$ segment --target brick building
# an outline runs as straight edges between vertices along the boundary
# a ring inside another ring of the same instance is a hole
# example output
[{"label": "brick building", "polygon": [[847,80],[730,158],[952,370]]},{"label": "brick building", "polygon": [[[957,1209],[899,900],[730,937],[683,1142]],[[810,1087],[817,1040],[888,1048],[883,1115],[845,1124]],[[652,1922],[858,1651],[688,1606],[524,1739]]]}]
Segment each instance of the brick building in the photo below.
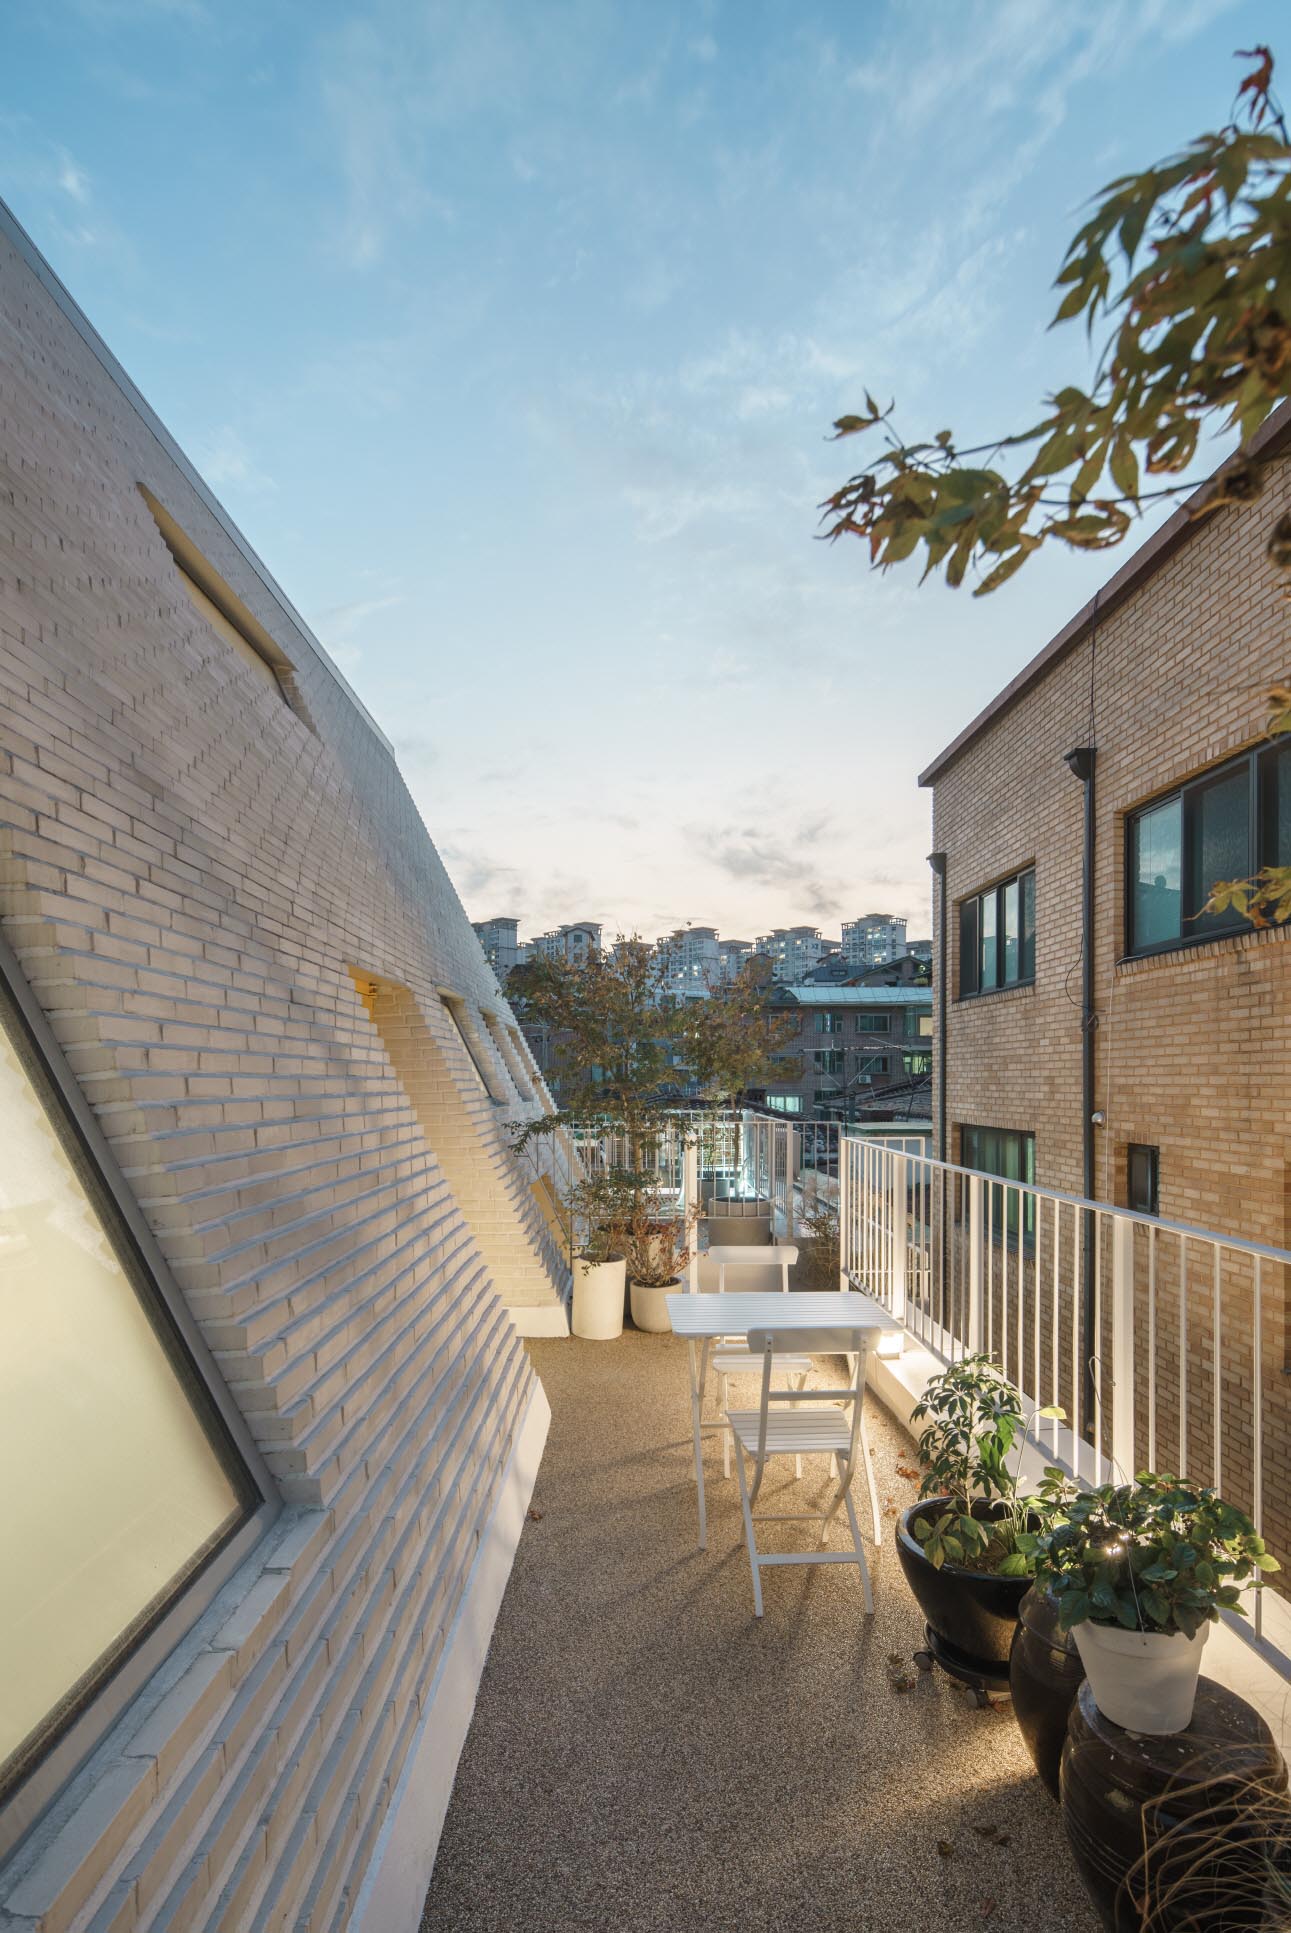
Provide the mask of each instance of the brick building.
[{"label": "brick building", "polygon": [[[1272,525],[1291,508],[1291,405],[1282,406],[1256,439],[1265,485],[1256,503],[1196,515],[1204,490],[1169,520],[921,776],[932,789],[936,987],[934,1116],[938,1150],[963,1165],[1138,1211],[1122,1253],[1123,1333],[1135,1336],[1132,1467],[1180,1468],[1254,1513],[1284,1562],[1291,1547],[1290,1267],[1275,1258],[1228,1260],[1185,1229],[1213,1230],[1281,1250],[1291,1247],[1291,931],[1202,912],[1212,883],[1291,861],[1291,741],[1266,738],[1267,696],[1291,671],[1291,598],[1265,551]],[[1072,1390],[1077,1342],[1091,1380],[1114,1364],[1109,1294],[1116,1270],[1106,1219],[1083,1218],[1085,1252],[1059,1251],[1055,1211],[1021,1210],[988,1241],[987,1334],[1008,1337],[1008,1309],[1030,1304],[1030,1327],[995,1345],[1055,1363],[1058,1390]],[[947,1196],[948,1238],[966,1269],[962,1189]]]},{"label": "brick building", "polygon": [[933,845],[944,873],[934,884],[935,956],[941,972],[936,1110],[945,1153],[960,1158],[966,1129],[1004,1134],[1007,1154],[1044,1185],[1079,1193],[1085,1180],[1082,1025],[1082,898],[1086,784],[1066,755],[1093,745],[1090,803],[1092,839],[1092,1135],[1091,1194],[1123,1204],[1150,1198],[1165,1217],[1287,1245],[1291,1226],[1291,931],[1197,917],[1210,881],[1291,857],[1291,748],[1265,741],[1266,693],[1291,673],[1291,605],[1286,577],[1264,555],[1271,523],[1291,504],[1291,405],[1266,423],[1258,444],[1271,459],[1262,496],[1250,508],[1223,507],[1200,519],[1182,507],[920,776],[933,791]]},{"label": "brick building", "polygon": [[931,1062],[932,996],[930,987],[806,985],[776,989],[769,1001],[773,1009],[794,1013],[798,1021],[797,1033],[782,1051],[793,1058],[793,1072],[767,1088],[766,1105],[775,1111],[812,1118],[850,1119],[872,1111],[887,1089],[904,1096],[929,1073]]},{"label": "brick building", "polygon": [[0,1427],[6,1470],[0,1625],[0,1923],[12,1929],[415,1926],[482,1660],[545,1436],[547,1409],[516,1332],[564,1332],[565,1277],[500,1124],[546,1104],[541,1084],[383,735],[10,215],[0,210],[0,494],[0,1078],[7,1149],[0,1180]]}]

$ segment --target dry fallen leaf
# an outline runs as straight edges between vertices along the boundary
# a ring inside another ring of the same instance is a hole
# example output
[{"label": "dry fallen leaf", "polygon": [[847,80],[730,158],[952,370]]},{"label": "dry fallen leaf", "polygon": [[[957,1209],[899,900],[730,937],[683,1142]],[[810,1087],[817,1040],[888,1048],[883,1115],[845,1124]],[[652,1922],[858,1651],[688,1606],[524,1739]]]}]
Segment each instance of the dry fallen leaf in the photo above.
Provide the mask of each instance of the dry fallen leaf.
[{"label": "dry fallen leaf", "polygon": [[527,1512],[528,1519],[534,1522],[541,1522],[545,1513],[530,1507]]},{"label": "dry fallen leaf", "polygon": [[951,1858],[954,1854],[955,1848],[952,1842],[942,1839],[937,1842],[937,1850],[940,1856],[944,1858]]},{"label": "dry fallen leaf", "polygon": [[984,1920],[989,1918],[994,1914],[996,1903],[993,1898],[986,1898],[981,1903],[981,1918]]}]

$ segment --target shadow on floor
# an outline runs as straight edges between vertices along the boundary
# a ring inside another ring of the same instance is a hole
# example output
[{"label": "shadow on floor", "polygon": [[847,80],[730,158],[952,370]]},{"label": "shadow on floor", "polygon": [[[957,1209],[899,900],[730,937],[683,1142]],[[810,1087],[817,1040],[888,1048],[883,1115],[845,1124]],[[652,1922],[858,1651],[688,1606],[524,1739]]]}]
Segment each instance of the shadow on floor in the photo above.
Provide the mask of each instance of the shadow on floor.
[{"label": "shadow on floor", "polygon": [[[891,1548],[894,1517],[912,1498],[909,1441],[877,1404],[867,1412],[884,1510],[884,1549],[870,1553],[877,1616],[865,1620],[857,1573],[847,1566],[765,1572],[766,1617],[755,1621],[735,1483],[723,1483],[715,1437],[708,1448],[709,1551],[697,1551],[685,1353],[676,1340],[628,1331],[615,1343],[556,1341],[528,1345],[554,1410],[551,1433],[486,1666],[427,1900],[422,1933],[543,1933],[560,1928],[612,1933],[771,1933],[955,1933],[985,1925],[995,1933],[1093,1933],[1096,1925],[1067,1852],[1058,1811],[1036,1776],[1009,1714],[975,1710],[940,1673],[895,1694],[884,1670],[889,1652],[910,1656],[922,1628]],[[988,1823],[1009,1835],[1007,1847],[985,1844],[971,1828]],[[810,1496],[824,1484],[823,1459],[803,1477]]]}]

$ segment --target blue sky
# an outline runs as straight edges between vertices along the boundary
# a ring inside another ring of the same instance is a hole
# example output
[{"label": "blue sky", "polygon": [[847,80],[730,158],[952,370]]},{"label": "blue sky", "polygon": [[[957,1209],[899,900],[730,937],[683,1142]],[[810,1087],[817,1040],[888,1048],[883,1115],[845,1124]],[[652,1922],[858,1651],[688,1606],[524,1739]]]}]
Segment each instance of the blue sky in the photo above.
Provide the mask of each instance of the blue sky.
[{"label": "blue sky", "polygon": [[990,600],[867,570],[860,546],[817,543],[817,506],[859,447],[826,443],[830,421],[872,391],[897,398],[907,434],[953,425],[971,438],[1031,421],[1045,389],[1088,368],[1079,334],[1047,335],[1052,277],[1079,205],[1096,187],[1225,118],[1240,70],[1232,50],[1278,37],[1278,0],[924,0],[924,4],[622,0],[386,0],[347,6],[320,0],[46,0],[7,9],[0,30],[0,190],[394,740],[405,775],[472,916],[514,912],[527,932],[575,916],[652,934],[689,919],[747,939],[773,925],[893,909],[927,929],[929,805],[915,774],[1122,559],[1044,556]]}]

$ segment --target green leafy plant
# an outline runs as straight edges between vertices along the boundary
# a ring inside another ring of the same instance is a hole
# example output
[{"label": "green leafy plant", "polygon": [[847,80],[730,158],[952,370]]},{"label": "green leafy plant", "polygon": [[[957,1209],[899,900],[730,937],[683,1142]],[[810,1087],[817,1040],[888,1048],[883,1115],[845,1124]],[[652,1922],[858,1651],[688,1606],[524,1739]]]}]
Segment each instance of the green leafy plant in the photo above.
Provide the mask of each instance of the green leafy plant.
[{"label": "green leafy plant", "polygon": [[[1107,184],[1068,249],[1055,284],[1062,292],[1054,324],[1083,319],[1090,335],[1101,322],[1109,328],[1088,391],[1070,384],[1048,398],[1041,419],[1022,431],[965,444],[948,428],[928,440],[906,441],[894,430],[893,413],[866,394],[864,411],[835,421],[836,438],[881,429],[886,447],[821,505],[831,541],[849,533],[864,540],[876,568],[903,562],[923,547],[926,568],[954,587],[976,566],[978,595],[995,590],[1049,539],[1084,550],[1117,545],[1146,504],[1195,490],[1199,479],[1185,477],[1205,423],[1218,419],[1248,440],[1291,387],[1291,139],[1272,90],[1273,55],[1259,46],[1238,56],[1256,62],[1239,87],[1232,121],[1155,165]],[[1268,459],[1246,448],[1209,493],[1198,514],[1249,503],[1261,493]],[[1283,514],[1270,530],[1266,552],[1276,569],[1291,566],[1291,518]],[[1020,464],[999,464],[1023,452]]]},{"label": "green leafy plant", "polygon": [[930,1562],[939,1569],[948,1562],[1009,1577],[1026,1577],[1034,1571],[1034,1544],[1026,1539],[1029,1525],[1054,1518],[1074,1492],[1063,1472],[1049,1467],[1036,1493],[1019,1492],[1019,1468],[1027,1431],[1035,1417],[1061,1418],[1065,1412],[1053,1406],[1037,1410],[1025,1420],[1020,1392],[989,1355],[968,1355],[931,1380],[911,1420],[928,1422],[917,1447],[925,1469],[919,1499],[949,1498],[948,1508],[913,1519],[914,1533]]},{"label": "green leafy plant", "polygon": [[650,1189],[638,1194],[617,1234],[626,1260],[629,1279],[644,1287],[665,1287],[677,1280],[690,1261],[690,1237],[698,1218],[698,1203],[685,1213],[680,1212],[659,1189]]},{"label": "green leafy plant", "polygon": [[1057,1601],[1064,1631],[1087,1621],[1134,1630],[1192,1637],[1206,1621],[1218,1621],[1222,1609],[1246,1615],[1240,1592],[1280,1568],[1247,1515],[1210,1491],[1167,1474],[1144,1472],[1129,1485],[1107,1485],[1080,1494],[1069,1503],[1062,1521],[1021,1536],[1018,1542]]},{"label": "green leafy plant", "polygon": [[630,1220],[637,1193],[636,1177],[616,1170],[587,1176],[574,1184],[562,1198],[561,1204],[570,1254],[590,1263],[599,1264],[624,1255],[624,1230]]}]

